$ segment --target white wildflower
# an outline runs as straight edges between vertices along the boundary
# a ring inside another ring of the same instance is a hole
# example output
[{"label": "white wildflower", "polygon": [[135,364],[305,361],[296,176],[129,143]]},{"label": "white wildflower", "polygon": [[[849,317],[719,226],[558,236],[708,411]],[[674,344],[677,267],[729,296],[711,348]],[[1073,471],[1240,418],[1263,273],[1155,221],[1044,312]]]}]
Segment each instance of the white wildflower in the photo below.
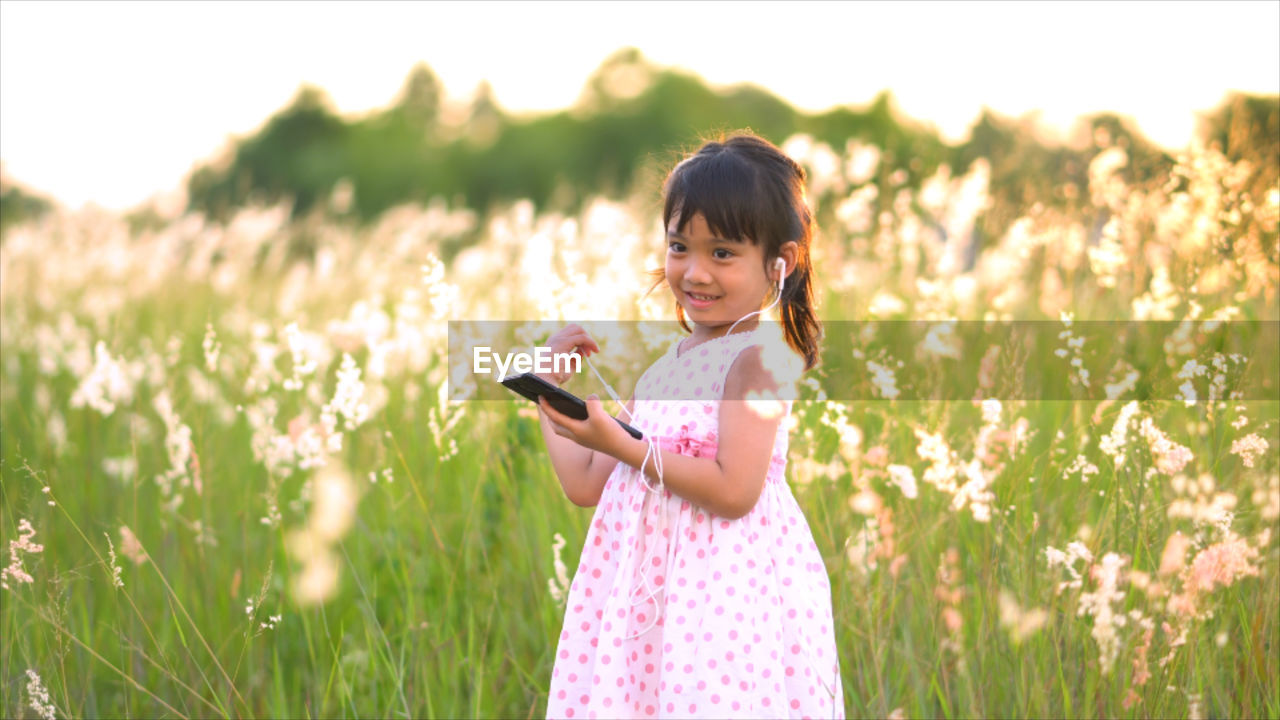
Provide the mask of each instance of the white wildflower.
[{"label": "white wildflower", "polygon": [[1080,541],[1072,541],[1067,547],[1065,552],[1048,545],[1045,550],[1047,565],[1051,568],[1059,564],[1071,575],[1071,580],[1058,584],[1057,593],[1067,588],[1080,588],[1082,584],[1082,577],[1080,571],[1075,566],[1076,560],[1083,560],[1086,565],[1092,562],[1092,554]]},{"label": "white wildflower", "polygon": [[879,396],[885,399],[896,399],[899,395],[899,391],[896,385],[896,378],[893,370],[874,361],[868,360],[867,367],[873,373],[872,382]]},{"label": "white wildflower", "polygon": [[1252,468],[1256,459],[1265,453],[1269,447],[1268,441],[1254,432],[1244,437],[1233,440],[1230,450],[1231,454],[1238,455],[1245,466]]},{"label": "white wildflower", "polygon": [[1152,454],[1156,460],[1156,469],[1165,474],[1171,476],[1182,470],[1194,457],[1190,449],[1171,440],[1156,426],[1150,417],[1145,417],[1140,426],[1143,437],[1148,441]]},{"label": "white wildflower", "polygon": [[1116,589],[1121,580],[1120,573],[1125,560],[1115,553],[1107,553],[1093,569],[1092,576],[1097,585],[1094,592],[1081,594],[1077,615],[1091,615],[1094,619],[1094,626],[1091,634],[1098,644],[1102,674],[1110,674],[1119,651],[1119,638],[1116,629],[1126,625],[1126,616],[1115,611],[1113,604],[1123,601],[1126,594]]},{"label": "white wildflower", "polygon": [[114,545],[108,533],[104,533],[109,545],[109,560],[112,571],[112,581],[115,588],[123,588],[124,584],[122,578],[122,569],[118,563],[118,560],[115,552]]},{"label": "white wildflower", "polygon": [[1081,473],[1081,482],[1088,483],[1090,475],[1096,475],[1099,471],[1097,466],[1088,461],[1084,455],[1077,455],[1072,465],[1067,468],[1064,473],[1064,479],[1068,478],[1077,472]]},{"label": "white wildflower", "polygon": [[553,559],[555,576],[548,579],[549,591],[553,600],[558,605],[562,607],[568,592],[570,583],[565,566],[561,557],[561,553],[566,544],[565,538],[558,532],[553,535]]},{"label": "white wildflower", "polygon": [[1141,373],[1131,368],[1119,382],[1113,384],[1109,383],[1104,385],[1104,388],[1107,399],[1114,400],[1135,387]]},{"label": "white wildflower", "polygon": [[1138,410],[1138,401],[1131,401],[1122,408],[1110,433],[1099,440],[1099,447],[1103,453],[1113,458],[1114,464],[1118,467],[1124,462],[1129,424],[1133,416]]},{"label": "white wildflower", "polygon": [[918,492],[916,479],[911,468],[905,465],[891,464],[887,468],[889,475],[891,484],[899,488],[905,497],[913,499],[918,496]]},{"label": "white wildflower", "polygon": [[920,442],[917,447],[917,453],[920,458],[931,463],[922,476],[923,481],[950,495],[956,491],[957,457],[940,434],[931,434],[917,428],[915,433]]},{"label": "white wildflower", "polygon": [[81,380],[70,401],[72,407],[89,406],[105,416],[111,415],[118,404],[127,403],[133,399],[133,387],[126,369],[121,361],[112,358],[104,342],[98,340],[94,352],[95,360],[91,372]]},{"label": "white wildflower", "polygon": [[33,669],[26,669],[28,680],[26,689],[29,699],[31,708],[44,720],[56,720],[56,710],[51,700],[50,696],[39,675]]},{"label": "white wildflower", "polygon": [[29,521],[24,518],[19,520],[19,539],[9,541],[10,564],[0,572],[0,588],[11,589],[5,579],[12,577],[16,582],[29,584],[34,582],[34,578],[24,569],[20,553],[34,554],[43,552],[43,546],[31,541],[36,533]]},{"label": "white wildflower", "polygon": [[221,345],[217,340],[215,331],[211,323],[207,323],[206,333],[203,340],[202,345],[206,367],[209,372],[216,372]]},{"label": "white wildflower", "polygon": [[954,334],[955,320],[949,320],[931,325],[921,346],[922,350],[933,355],[955,359],[960,359],[960,350],[958,341]]},{"label": "white wildflower", "polygon": [[1001,589],[998,596],[1000,624],[1009,634],[1014,643],[1019,643],[1044,625],[1048,618],[1047,612],[1040,608],[1025,610],[1020,607],[1011,592]]},{"label": "white wildflower", "polygon": [[291,355],[293,365],[292,366],[292,376],[284,381],[284,389],[289,390],[301,390],[303,386],[303,377],[313,374],[317,367],[317,361],[307,356],[306,349],[306,341],[302,333],[299,329],[297,323],[291,323],[285,327],[284,331]]},{"label": "white wildflower", "polygon": [[199,470],[199,465],[191,438],[192,432],[189,426],[183,424],[173,408],[167,391],[160,391],[153,401],[153,406],[161,418],[166,428],[165,446],[171,467],[156,478],[164,497],[176,506],[181,500],[180,494],[174,494],[175,481],[182,488],[192,487],[198,495],[202,493],[202,483]]},{"label": "white wildflower", "polygon": [[370,413],[368,404],[363,401],[365,386],[360,377],[361,372],[354,359],[348,354],[344,353],[340,369],[337,374],[338,380],[333,399],[322,409],[322,419],[327,429],[336,428],[338,415],[342,417],[345,430],[353,430],[367,419]]}]

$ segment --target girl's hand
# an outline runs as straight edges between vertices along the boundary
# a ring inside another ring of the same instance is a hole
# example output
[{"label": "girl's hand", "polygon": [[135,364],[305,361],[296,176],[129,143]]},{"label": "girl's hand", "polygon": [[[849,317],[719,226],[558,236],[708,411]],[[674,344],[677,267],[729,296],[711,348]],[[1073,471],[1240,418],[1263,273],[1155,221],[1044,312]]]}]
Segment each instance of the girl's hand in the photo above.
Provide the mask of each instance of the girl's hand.
[{"label": "girl's hand", "polygon": [[[599,351],[599,347],[587,332],[580,326],[576,324],[569,324],[551,336],[547,343],[552,354],[565,353],[581,354],[586,357]],[[543,373],[537,373],[537,376],[557,386],[561,385],[571,377],[571,373],[566,371],[558,373],[553,372]]]},{"label": "girl's hand", "polygon": [[588,414],[587,420],[576,420],[561,413],[551,407],[544,397],[539,397],[538,406],[549,419],[556,434],[570,439],[586,448],[615,457],[622,444],[631,437],[605,410],[597,395],[593,394],[585,398]]}]

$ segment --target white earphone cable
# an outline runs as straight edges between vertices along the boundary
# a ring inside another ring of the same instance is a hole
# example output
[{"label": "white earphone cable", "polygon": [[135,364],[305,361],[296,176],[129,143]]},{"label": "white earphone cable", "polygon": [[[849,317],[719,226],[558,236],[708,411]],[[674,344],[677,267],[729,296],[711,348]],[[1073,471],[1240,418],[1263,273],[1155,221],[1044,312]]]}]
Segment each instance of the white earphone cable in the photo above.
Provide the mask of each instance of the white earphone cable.
[{"label": "white earphone cable", "polygon": [[733,323],[726,334],[732,334],[733,330],[737,324],[750,317],[769,311],[779,304],[785,284],[786,272],[786,261],[779,257],[775,263],[780,269],[778,284],[778,291],[773,301],[766,307],[743,316]]}]

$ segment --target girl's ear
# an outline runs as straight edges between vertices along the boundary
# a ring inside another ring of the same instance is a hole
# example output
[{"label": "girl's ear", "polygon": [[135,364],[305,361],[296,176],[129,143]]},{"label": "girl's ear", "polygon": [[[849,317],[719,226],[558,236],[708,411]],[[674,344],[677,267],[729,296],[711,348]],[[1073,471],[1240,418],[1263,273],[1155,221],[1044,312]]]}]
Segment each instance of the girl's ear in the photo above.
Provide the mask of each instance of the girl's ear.
[{"label": "girl's ear", "polygon": [[799,244],[794,241],[790,241],[783,244],[779,249],[778,258],[782,259],[786,264],[785,275],[788,277],[793,273],[797,266],[799,253]]}]

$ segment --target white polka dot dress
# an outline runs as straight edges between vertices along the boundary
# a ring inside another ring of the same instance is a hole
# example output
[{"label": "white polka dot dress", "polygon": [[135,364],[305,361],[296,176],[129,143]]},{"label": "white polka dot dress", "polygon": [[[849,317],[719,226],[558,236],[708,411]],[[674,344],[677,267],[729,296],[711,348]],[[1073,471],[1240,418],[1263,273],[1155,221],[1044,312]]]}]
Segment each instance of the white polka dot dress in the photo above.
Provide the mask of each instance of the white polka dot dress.
[{"label": "white polka dot dress", "polygon": [[[675,495],[650,491],[636,468],[620,463],[606,482],[571,586],[551,680],[547,715],[556,718],[668,717],[844,717],[833,627],[829,579],[810,530],[784,478],[788,440],[784,422],[778,429],[764,489],[754,509],[734,521],[712,515]],[[707,341],[681,353],[677,344],[644,373],[637,385],[633,424],[647,436],[659,436],[663,450],[712,459],[718,455],[718,406],[727,372],[739,352],[753,343],[754,333],[738,333]]]}]

